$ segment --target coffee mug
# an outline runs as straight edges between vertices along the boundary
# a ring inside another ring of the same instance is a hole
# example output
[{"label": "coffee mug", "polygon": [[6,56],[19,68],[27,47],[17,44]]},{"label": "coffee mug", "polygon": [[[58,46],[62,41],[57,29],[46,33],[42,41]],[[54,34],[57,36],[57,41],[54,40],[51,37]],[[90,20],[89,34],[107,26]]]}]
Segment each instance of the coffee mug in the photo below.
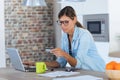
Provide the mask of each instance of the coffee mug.
[{"label": "coffee mug", "polygon": [[36,62],[36,73],[39,73],[37,74],[41,73],[40,74],[43,73],[47,70],[45,62]]}]

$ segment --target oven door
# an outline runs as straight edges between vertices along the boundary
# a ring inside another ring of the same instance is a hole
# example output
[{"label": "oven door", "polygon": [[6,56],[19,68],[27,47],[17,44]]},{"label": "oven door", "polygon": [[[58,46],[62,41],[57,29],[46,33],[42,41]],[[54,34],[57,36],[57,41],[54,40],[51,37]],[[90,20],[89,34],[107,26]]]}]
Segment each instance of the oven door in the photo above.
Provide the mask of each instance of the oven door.
[{"label": "oven door", "polygon": [[93,34],[101,34],[101,21],[87,21],[87,29]]}]

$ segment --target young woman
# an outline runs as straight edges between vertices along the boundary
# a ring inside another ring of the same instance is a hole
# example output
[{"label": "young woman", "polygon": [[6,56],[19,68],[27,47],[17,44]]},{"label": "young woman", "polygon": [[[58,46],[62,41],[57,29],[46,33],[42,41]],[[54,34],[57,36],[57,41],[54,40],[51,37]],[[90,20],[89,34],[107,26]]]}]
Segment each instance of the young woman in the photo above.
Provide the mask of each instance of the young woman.
[{"label": "young woman", "polygon": [[62,28],[63,32],[62,37],[61,48],[56,48],[51,50],[51,51],[55,56],[56,54],[57,60],[55,61],[45,62],[48,68],[49,67],[65,67],[67,63],[67,62],[73,67],[78,68],[76,69],[81,69],[97,71],[104,71],[105,69],[105,64],[104,60],[100,57],[97,51],[97,49],[94,42],[93,38],[90,32],[86,29],[84,29],[82,25],[77,21],[77,17],[75,12],[73,8],[71,6],[67,6],[65,7],[59,12],[58,16],[59,20],[57,21],[61,28]]},{"label": "young woman", "polygon": [[61,48],[56,48],[51,50],[52,53],[57,56],[57,60],[53,62],[46,62],[47,66],[54,67],[65,67],[67,62],[73,67],[81,69],[97,71],[104,71],[105,67],[105,63],[102,58],[98,55],[97,49],[94,42],[93,38],[91,34],[88,30],[84,29],[82,25],[77,21],[77,17],[74,9],[70,6],[68,6],[64,7],[59,13],[58,16],[59,20],[57,21],[60,26],[62,29],[64,33],[63,33],[62,37]]}]

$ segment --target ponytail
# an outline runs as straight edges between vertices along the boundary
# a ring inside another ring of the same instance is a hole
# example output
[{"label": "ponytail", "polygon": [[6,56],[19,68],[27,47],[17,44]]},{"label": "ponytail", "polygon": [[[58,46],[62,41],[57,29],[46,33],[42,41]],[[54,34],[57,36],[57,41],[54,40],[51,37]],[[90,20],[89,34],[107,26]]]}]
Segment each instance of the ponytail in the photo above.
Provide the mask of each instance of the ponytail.
[{"label": "ponytail", "polygon": [[77,28],[78,27],[84,28],[81,23],[77,21],[76,24]]}]

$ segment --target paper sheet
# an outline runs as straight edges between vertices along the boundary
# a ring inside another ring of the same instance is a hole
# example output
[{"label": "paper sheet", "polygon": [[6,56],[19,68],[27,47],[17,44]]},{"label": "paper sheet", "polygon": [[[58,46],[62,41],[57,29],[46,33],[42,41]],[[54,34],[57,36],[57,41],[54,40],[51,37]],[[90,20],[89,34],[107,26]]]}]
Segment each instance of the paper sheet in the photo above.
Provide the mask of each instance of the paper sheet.
[{"label": "paper sheet", "polygon": [[79,74],[81,73],[79,72],[72,72],[60,71],[56,71],[54,72],[50,72],[42,74],[38,74],[39,76],[50,77],[55,77],[68,76]]},{"label": "paper sheet", "polygon": [[101,78],[89,75],[85,75],[81,76],[77,76],[73,77],[61,78],[55,78],[52,80],[103,80],[103,78]]},{"label": "paper sheet", "polygon": [[7,80],[9,79],[1,78],[0,79],[1,80]]}]

